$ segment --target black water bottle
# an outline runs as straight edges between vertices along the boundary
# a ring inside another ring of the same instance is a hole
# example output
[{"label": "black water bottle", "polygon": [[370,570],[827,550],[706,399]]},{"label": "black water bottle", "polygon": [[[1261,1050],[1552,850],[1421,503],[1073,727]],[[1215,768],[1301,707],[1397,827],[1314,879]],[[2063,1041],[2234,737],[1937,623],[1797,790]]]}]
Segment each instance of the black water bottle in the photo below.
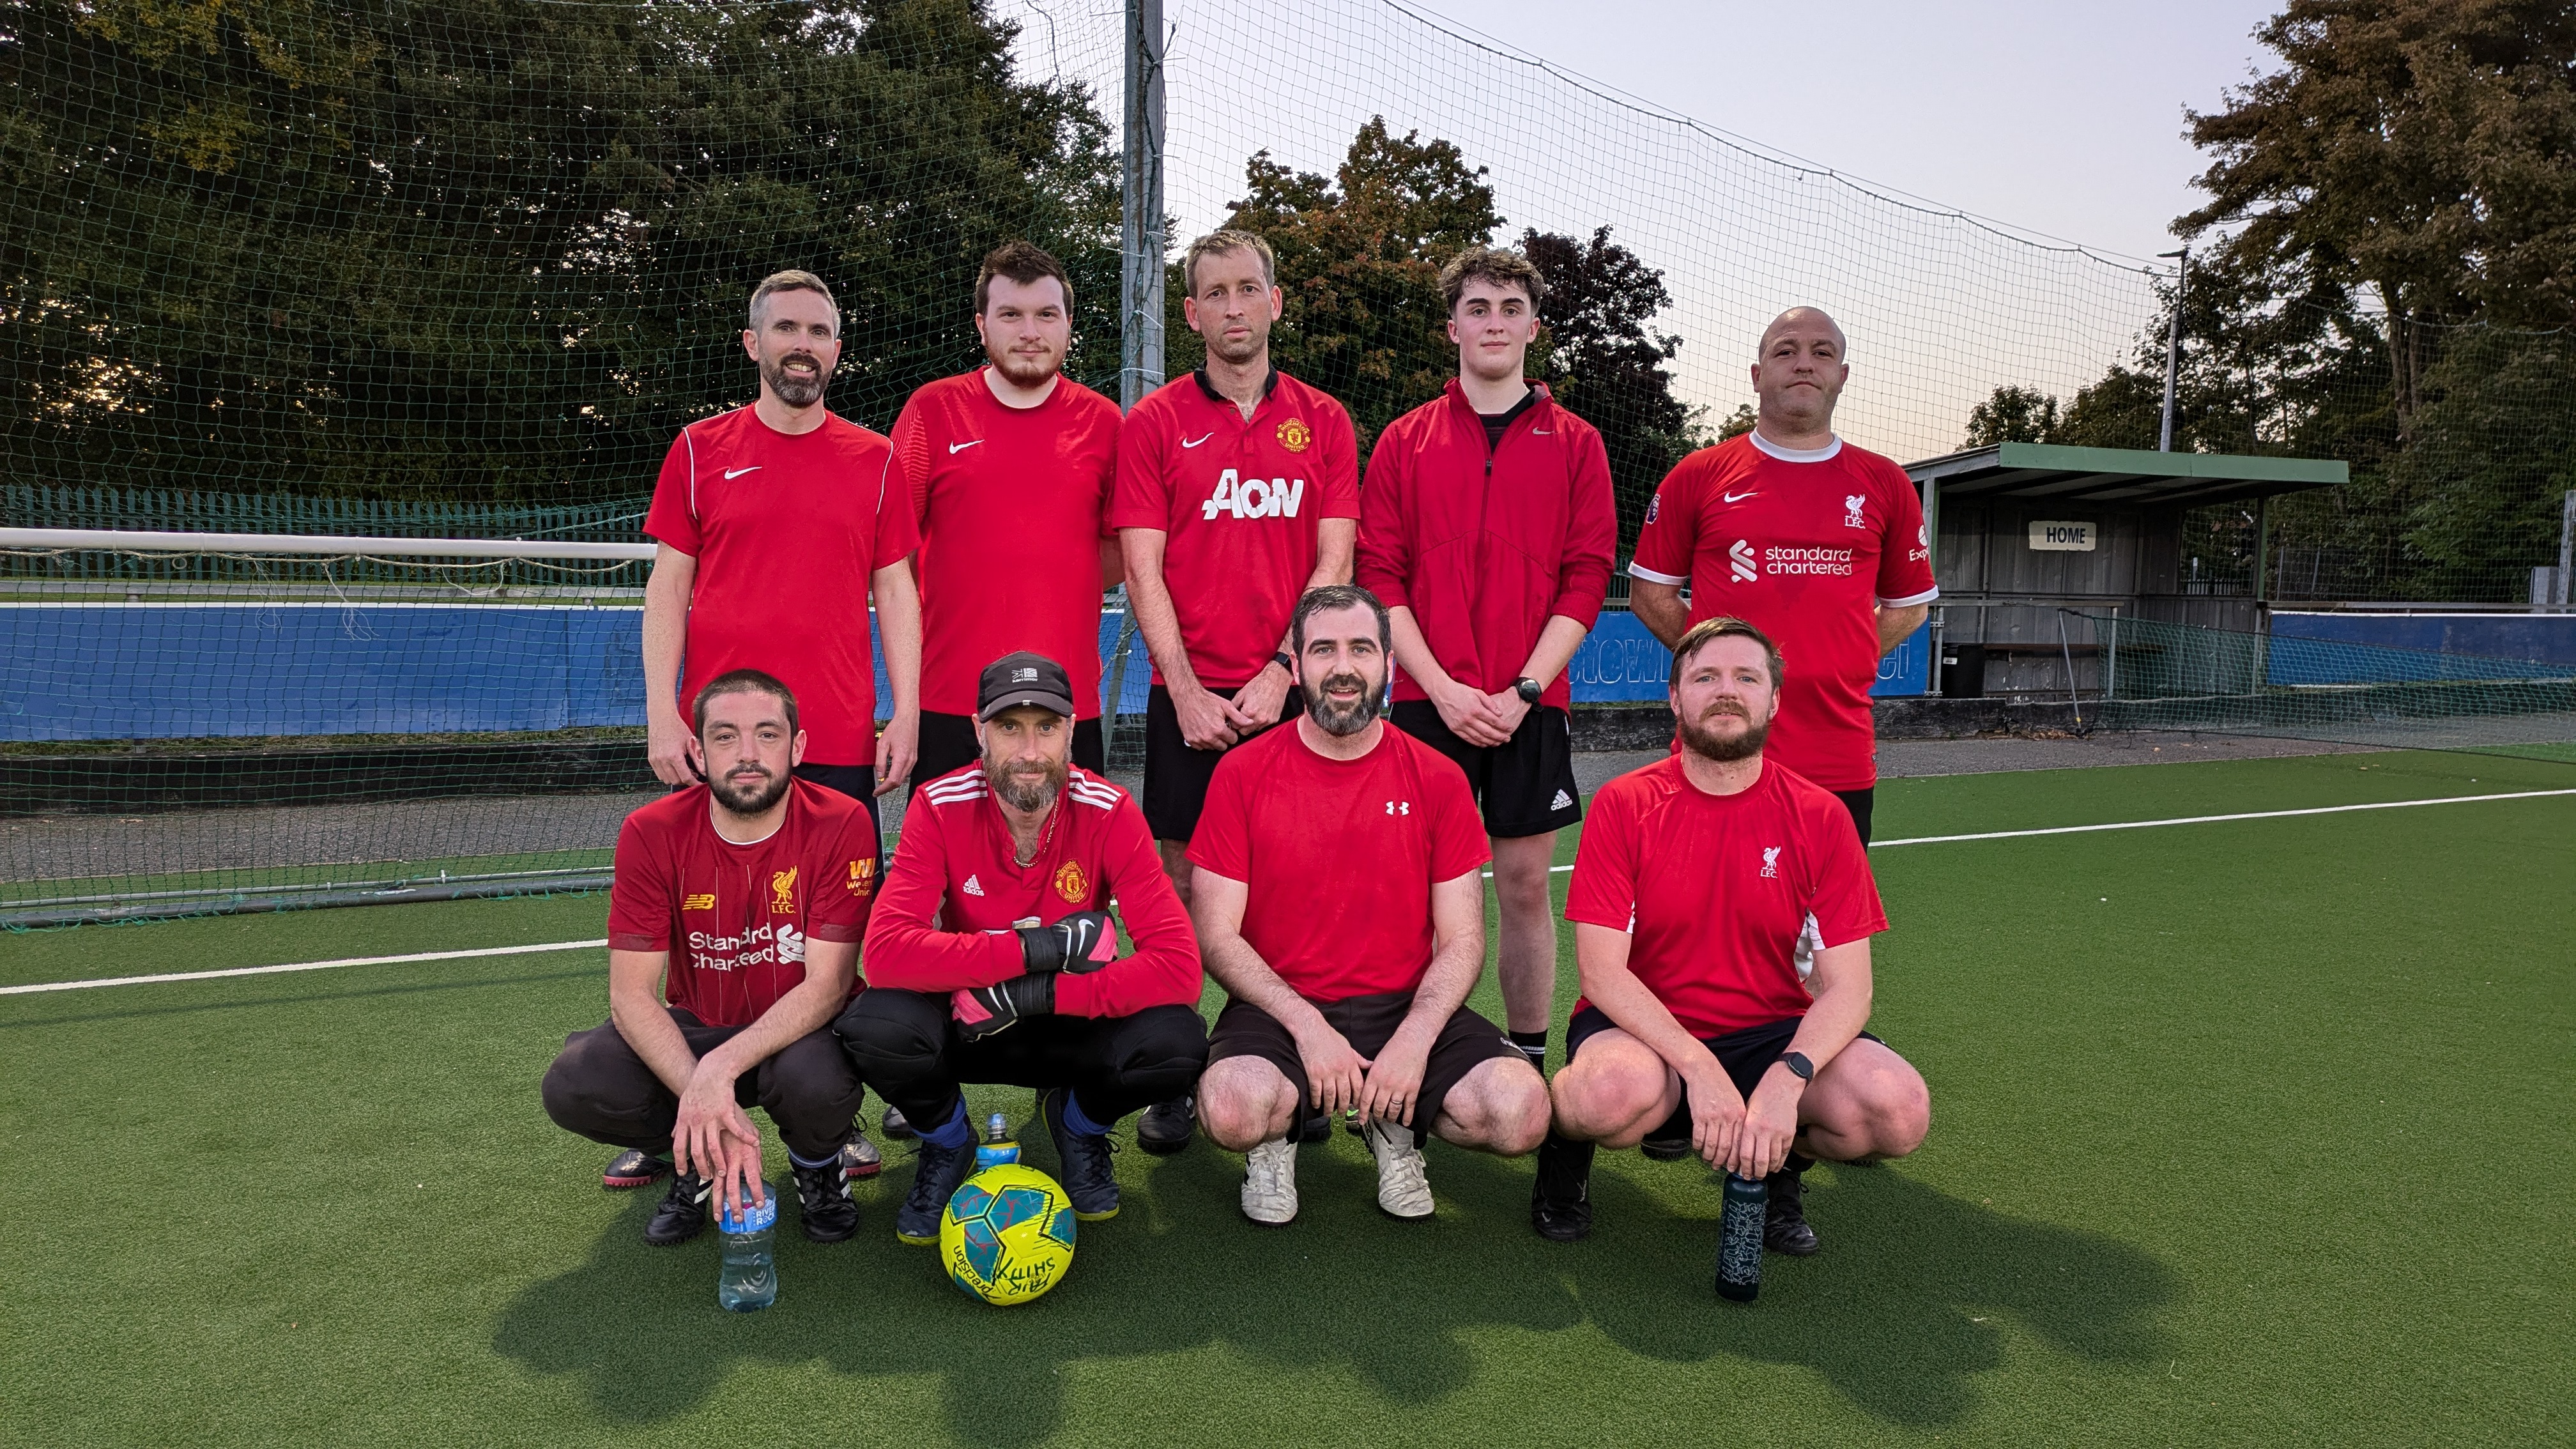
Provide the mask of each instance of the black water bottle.
[{"label": "black water bottle", "polygon": [[1719,1248],[1716,1272],[1716,1291],[1721,1298],[1736,1302],[1751,1302],[1758,1296],[1764,1250],[1764,1235],[1767,1212],[1767,1185],[1762,1179],[1746,1179],[1730,1172],[1725,1177]]}]

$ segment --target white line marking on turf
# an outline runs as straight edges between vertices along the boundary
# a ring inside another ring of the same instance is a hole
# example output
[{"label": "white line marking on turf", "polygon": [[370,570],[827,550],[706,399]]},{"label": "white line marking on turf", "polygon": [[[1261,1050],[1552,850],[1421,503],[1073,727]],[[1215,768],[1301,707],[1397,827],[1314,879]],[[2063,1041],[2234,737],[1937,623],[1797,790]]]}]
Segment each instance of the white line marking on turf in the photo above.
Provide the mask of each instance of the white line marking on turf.
[{"label": "white line marking on turf", "polygon": [[602,939],[366,957],[193,972],[39,983],[0,987],[0,996],[138,984],[176,982],[320,970],[346,967],[527,954],[606,947],[607,941]]}]

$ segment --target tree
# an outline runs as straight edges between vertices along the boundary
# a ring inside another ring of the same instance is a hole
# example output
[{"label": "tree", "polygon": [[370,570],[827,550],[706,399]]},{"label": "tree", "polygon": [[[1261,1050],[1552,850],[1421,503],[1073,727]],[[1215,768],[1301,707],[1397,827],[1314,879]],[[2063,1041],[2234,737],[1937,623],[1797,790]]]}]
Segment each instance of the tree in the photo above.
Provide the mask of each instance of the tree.
[{"label": "tree", "polygon": [[2015,385],[1998,386],[1987,400],[1971,409],[1964,447],[1973,449],[2009,442],[2042,443],[2056,442],[2060,426],[2058,399],[2034,389]]}]

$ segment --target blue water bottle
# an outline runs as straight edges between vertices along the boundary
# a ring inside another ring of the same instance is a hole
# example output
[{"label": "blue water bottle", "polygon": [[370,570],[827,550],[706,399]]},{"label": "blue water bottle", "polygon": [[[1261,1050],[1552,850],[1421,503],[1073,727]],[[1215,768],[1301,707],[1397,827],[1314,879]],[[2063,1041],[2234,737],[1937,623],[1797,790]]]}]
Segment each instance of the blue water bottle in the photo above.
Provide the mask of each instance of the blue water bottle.
[{"label": "blue water bottle", "polygon": [[1716,1270],[1716,1291],[1721,1298],[1736,1302],[1752,1302],[1758,1295],[1762,1270],[1767,1203],[1767,1184],[1759,1179],[1747,1179],[1729,1172],[1725,1177],[1719,1251]]},{"label": "blue water bottle", "polygon": [[977,1144],[974,1171],[979,1172],[994,1166],[1019,1162],[1019,1144],[1012,1138],[1005,1114],[995,1111],[988,1118],[984,1140]]},{"label": "blue water bottle", "polygon": [[739,1216],[719,1206],[717,1217],[722,1249],[718,1296],[720,1307],[733,1312],[748,1312],[766,1308],[774,1302],[778,1287],[773,1248],[773,1233],[778,1211],[776,1188],[764,1182],[762,1203],[743,1202]]}]

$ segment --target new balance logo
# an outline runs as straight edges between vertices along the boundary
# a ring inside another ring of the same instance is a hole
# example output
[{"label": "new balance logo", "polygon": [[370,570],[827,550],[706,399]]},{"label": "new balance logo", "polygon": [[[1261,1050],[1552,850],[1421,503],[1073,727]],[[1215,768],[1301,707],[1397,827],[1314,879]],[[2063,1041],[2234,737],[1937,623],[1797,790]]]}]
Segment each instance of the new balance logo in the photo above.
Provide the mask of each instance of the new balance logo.
[{"label": "new balance logo", "polygon": [[759,471],[762,465],[753,465],[742,468],[729,468],[723,471],[723,477],[729,481],[753,471]]},{"label": "new balance logo", "polygon": [[961,888],[963,894],[982,898],[985,894],[976,875],[971,873]]},{"label": "new balance logo", "polygon": [[1195,440],[1181,440],[1181,446],[1185,449],[1192,449],[1203,444],[1213,437],[1213,431]]},{"label": "new balance logo", "polygon": [[984,440],[979,439],[962,442],[953,442],[948,445],[948,451],[951,456],[967,448],[979,445]]},{"label": "new balance logo", "polygon": [[1763,865],[1759,875],[1763,878],[1770,879],[1778,879],[1778,858],[1783,847],[1774,846],[1763,848]]},{"label": "new balance logo", "polygon": [[1729,549],[1730,576],[1733,582],[1746,583],[1756,581],[1760,575],[1753,549],[1748,540],[1737,540]]},{"label": "new balance logo", "polygon": [[1238,470],[1229,467],[1219,475],[1212,495],[1202,505],[1203,520],[1212,520],[1223,512],[1237,519],[1257,519],[1267,517],[1297,517],[1306,480],[1238,478]]},{"label": "new balance logo", "polygon": [[1845,526],[1852,528],[1863,528],[1867,526],[1864,515],[1865,495],[1847,495],[1844,499],[1846,511]]},{"label": "new balance logo", "polygon": [[1410,801],[1386,801],[1386,813],[1391,816],[1409,816],[1410,810]]},{"label": "new balance logo", "polygon": [[1560,789],[1555,792],[1551,803],[1550,810],[1563,810],[1571,807],[1574,801],[1567,791]]}]

